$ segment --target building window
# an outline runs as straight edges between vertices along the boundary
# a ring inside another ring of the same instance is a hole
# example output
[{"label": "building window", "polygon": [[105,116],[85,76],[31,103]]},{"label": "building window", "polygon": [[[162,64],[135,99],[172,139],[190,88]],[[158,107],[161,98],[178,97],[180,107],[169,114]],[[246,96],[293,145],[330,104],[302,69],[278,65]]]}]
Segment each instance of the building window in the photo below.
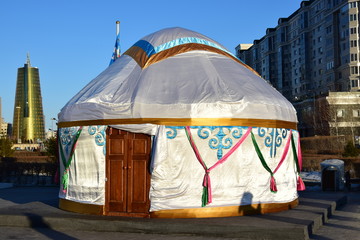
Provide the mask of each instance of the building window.
[{"label": "building window", "polygon": [[357,19],[357,15],[355,14],[350,14],[349,16],[349,20],[352,21],[356,21]]},{"label": "building window", "polygon": [[337,117],[344,117],[345,113],[345,110],[343,109],[338,109],[337,112]]},{"label": "building window", "polygon": [[[342,31],[341,34],[341,38],[346,38],[349,34],[349,29],[346,29]],[[352,33],[350,34],[356,34],[356,28],[351,28],[352,30],[351,31]]]},{"label": "building window", "polygon": [[359,55],[356,54],[352,54],[350,55],[351,57],[351,61],[357,61],[358,60],[357,56]]},{"label": "building window", "polygon": [[356,80],[351,80],[351,84],[353,88],[360,86],[357,84],[359,83],[358,79],[354,79]]},{"label": "building window", "polygon": [[350,8],[356,8],[357,6],[357,2],[350,2],[349,5]]},{"label": "building window", "polygon": [[357,40],[352,40],[350,41],[351,47],[357,47]]},{"label": "building window", "polygon": [[328,34],[332,32],[332,25],[331,25],[327,27],[326,28],[326,33]]},{"label": "building window", "polygon": [[356,66],[352,66],[351,69],[351,74],[358,74],[358,67]]},{"label": "building window", "polygon": [[353,112],[353,117],[360,117],[360,109],[354,109]]},{"label": "building window", "polygon": [[328,70],[333,69],[334,65],[334,63],[335,62],[331,61],[329,62],[328,62],[326,66],[326,70]]},{"label": "building window", "polygon": [[350,29],[350,33],[352,34],[356,34],[357,32],[357,28],[355,27],[351,28]]}]

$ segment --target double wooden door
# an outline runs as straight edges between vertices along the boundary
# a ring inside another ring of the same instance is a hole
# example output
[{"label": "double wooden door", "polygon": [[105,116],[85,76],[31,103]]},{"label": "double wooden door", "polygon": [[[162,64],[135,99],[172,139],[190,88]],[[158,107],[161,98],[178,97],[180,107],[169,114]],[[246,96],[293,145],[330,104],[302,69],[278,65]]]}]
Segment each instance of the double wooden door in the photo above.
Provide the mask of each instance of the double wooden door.
[{"label": "double wooden door", "polygon": [[151,139],[149,135],[134,133],[109,127],[107,133],[106,175],[107,177],[106,186],[106,193],[105,214],[110,215],[144,217],[148,217],[150,204],[149,197],[150,177],[149,170],[151,147]]}]

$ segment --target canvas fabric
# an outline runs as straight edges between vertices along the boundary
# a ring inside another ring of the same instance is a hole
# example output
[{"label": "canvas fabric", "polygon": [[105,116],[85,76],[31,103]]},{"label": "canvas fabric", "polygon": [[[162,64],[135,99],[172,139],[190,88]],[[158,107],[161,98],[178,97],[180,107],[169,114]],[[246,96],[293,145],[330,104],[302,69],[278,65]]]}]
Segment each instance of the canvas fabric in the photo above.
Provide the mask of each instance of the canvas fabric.
[{"label": "canvas fabric", "polygon": [[[150,125],[144,126],[143,131],[141,125],[123,126],[112,126],[120,129],[141,132],[154,133],[153,150],[151,162],[151,184],[149,197],[151,202],[150,211],[201,207],[202,189],[202,183],[205,171],[197,159],[186,136],[185,129],[181,127],[162,126]],[[270,175],[263,167],[256,153],[249,135],[240,146],[224,163],[213,169],[210,173],[212,188],[212,203],[207,207],[248,205],[258,203],[280,203],[293,201],[298,197],[296,186],[297,177],[296,168],[291,148],[284,161],[274,176],[277,184],[278,192],[273,194],[270,190]],[[65,193],[60,191],[59,197],[77,202],[105,205],[105,164],[104,145],[100,146],[96,143],[96,133],[99,137],[106,126],[96,126],[95,134],[89,134],[89,127],[84,127],[75,150],[75,156],[70,166],[68,191]],[[231,149],[225,147],[234,145],[245,132],[248,127],[191,127],[191,133],[203,159],[209,168],[223,155]],[[290,135],[288,131],[292,131],[296,143],[299,136],[297,131],[285,129],[259,128],[253,128],[252,131],[256,137],[259,146],[269,167],[273,170],[278,166],[285,144]],[[221,147],[222,153],[218,154]],[[222,141],[219,146],[220,137]]]},{"label": "canvas fabric", "polygon": [[[212,190],[212,203],[207,207],[234,206],[261,203],[278,203],[291,202],[298,197],[296,187],[297,179],[295,162],[290,149],[283,163],[274,176],[277,184],[278,192],[273,194],[270,190],[270,175],[264,168],[258,158],[249,135],[240,147],[222,164],[213,169],[210,173]],[[172,134],[173,130],[165,127],[160,127],[158,141],[156,145],[154,167],[152,174],[150,193],[151,207],[150,211],[187,208],[201,208],[202,186],[204,175],[204,169],[197,160],[193,151],[188,141],[184,129],[177,130],[177,136],[172,139],[168,138],[167,134]],[[217,149],[210,149],[209,141],[218,139],[215,135],[219,130],[217,129],[212,132],[208,131],[209,137],[205,139],[198,136],[198,129],[191,129],[192,135],[202,157],[209,168],[218,161],[217,154]],[[259,146],[270,168],[274,170],[279,162],[290,130],[287,130],[287,138],[281,140],[282,144],[276,149],[277,152],[275,156],[270,157],[270,147],[267,147],[265,142],[276,144],[266,139],[272,129],[263,129],[268,134],[261,138],[258,133],[258,128],[253,128]],[[225,138],[231,138],[234,144],[240,139],[232,137],[229,131]],[[298,133],[294,131],[294,139],[298,139]],[[230,149],[222,151],[224,155]],[[279,137],[273,141],[280,141]],[[246,127],[243,131],[244,135]]]},{"label": "canvas fabric", "polygon": [[[185,29],[177,28],[157,32],[140,40],[141,44],[135,44],[132,48],[138,51],[130,55],[124,54],[87,85],[66,104],[58,115],[59,123],[76,121],[107,120],[188,118],[186,119],[209,118],[258,119],[282,120],[297,123],[295,108],[274,88],[253,70],[241,63],[219,44],[204,36]],[[143,68],[138,63],[139,59],[136,59],[139,54],[149,58],[165,51],[167,53],[158,61]],[[181,50],[188,48],[189,44],[201,46],[190,51]],[[212,48],[207,50],[204,46]],[[215,48],[217,52],[210,50]]]},{"label": "canvas fabric", "polygon": [[[65,199],[78,202],[99,205],[103,205],[105,201],[105,141],[106,139],[105,130],[107,126],[84,126],[76,145],[74,155],[69,168],[69,182],[67,187],[67,191],[63,191],[63,187],[61,183],[59,194],[59,198]],[[73,134],[80,127],[72,127],[59,129],[59,134],[60,142],[59,147],[63,148],[63,150],[67,159],[69,159],[68,150],[74,142],[73,141]],[[60,171],[62,177],[64,173],[64,165],[60,162]]]}]

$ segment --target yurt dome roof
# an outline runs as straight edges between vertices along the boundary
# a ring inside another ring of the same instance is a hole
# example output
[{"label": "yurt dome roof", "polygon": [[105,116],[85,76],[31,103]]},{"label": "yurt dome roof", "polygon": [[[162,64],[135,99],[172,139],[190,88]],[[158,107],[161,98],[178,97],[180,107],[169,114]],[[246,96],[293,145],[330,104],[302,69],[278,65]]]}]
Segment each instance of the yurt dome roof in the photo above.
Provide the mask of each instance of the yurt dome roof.
[{"label": "yurt dome roof", "polygon": [[178,125],[255,126],[296,128],[297,119],[295,110],[291,103],[253,70],[234,56],[220,44],[205,36],[189,30],[177,27],[164,29],[146,36],[137,42],[112,64],[88,84],[65,105],[59,114],[59,127],[107,124],[138,124],[149,123],[163,125]]}]

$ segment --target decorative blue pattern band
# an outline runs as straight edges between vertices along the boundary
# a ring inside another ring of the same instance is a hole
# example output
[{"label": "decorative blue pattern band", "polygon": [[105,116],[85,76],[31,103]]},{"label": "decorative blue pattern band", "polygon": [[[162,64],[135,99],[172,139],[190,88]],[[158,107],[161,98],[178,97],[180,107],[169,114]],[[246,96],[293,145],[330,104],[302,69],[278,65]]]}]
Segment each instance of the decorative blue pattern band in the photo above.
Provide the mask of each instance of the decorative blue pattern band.
[{"label": "decorative blue pattern band", "polygon": [[266,147],[270,148],[270,157],[276,157],[276,149],[280,147],[282,145],[283,139],[285,139],[288,133],[288,129],[282,128],[265,128],[259,127],[258,130],[258,136],[260,137],[264,137],[264,143]]},{"label": "decorative blue pattern band", "polygon": [[69,127],[65,128],[60,128],[59,131],[59,135],[61,146],[65,150],[65,154],[68,155],[70,154],[70,149],[75,138],[78,130],[79,130],[79,127]]},{"label": "decorative blue pattern band", "polygon": [[[231,148],[233,145],[233,139],[231,138],[237,139],[241,138],[246,127],[232,126],[191,126],[191,129],[198,129],[197,133],[198,137],[204,140],[210,138],[208,144],[211,149],[217,150],[217,158],[221,159],[223,155],[223,150]],[[276,157],[277,152],[277,148],[281,147],[284,139],[288,136],[289,129],[281,128],[274,128],[254,127],[254,129],[258,128],[258,136],[264,139],[264,145],[270,149],[269,153],[271,158]],[[168,139],[173,139],[177,137],[178,131],[179,130],[183,131],[184,127],[180,126],[166,126],[166,135]]]},{"label": "decorative blue pattern band", "polygon": [[106,155],[106,135],[105,131],[107,126],[103,125],[99,125],[97,126],[89,126],[88,129],[88,133],[95,136],[95,142],[97,146],[99,146],[103,147],[103,154]]},{"label": "decorative blue pattern band", "polygon": [[207,40],[194,37],[182,37],[184,38],[180,38],[167,42],[156,47],[144,40],[140,40],[133,45],[140,48],[146,53],[148,57],[150,57],[155,54],[168,49],[181,45],[185,44],[194,43],[201,44],[213,47],[225,52],[238,59],[236,56],[235,56],[230,52],[218,45],[212,42],[208,41]]},{"label": "decorative blue pattern band", "polygon": [[144,40],[140,40],[136,42],[133,46],[139,47],[140,48],[145,52],[148,57],[149,57],[154,54],[156,53],[156,52],[153,45],[148,42]]},{"label": "decorative blue pattern band", "polygon": [[[190,129],[197,129],[197,136],[204,140],[209,138],[208,144],[210,148],[217,151],[217,159],[221,159],[223,155],[223,150],[231,148],[233,146],[233,142],[232,138],[239,139],[243,135],[243,131],[247,129],[247,127],[231,126],[191,126]],[[172,139],[176,138],[179,129],[184,131],[184,127],[180,126],[166,126],[167,131],[166,134],[168,139]]]}]

